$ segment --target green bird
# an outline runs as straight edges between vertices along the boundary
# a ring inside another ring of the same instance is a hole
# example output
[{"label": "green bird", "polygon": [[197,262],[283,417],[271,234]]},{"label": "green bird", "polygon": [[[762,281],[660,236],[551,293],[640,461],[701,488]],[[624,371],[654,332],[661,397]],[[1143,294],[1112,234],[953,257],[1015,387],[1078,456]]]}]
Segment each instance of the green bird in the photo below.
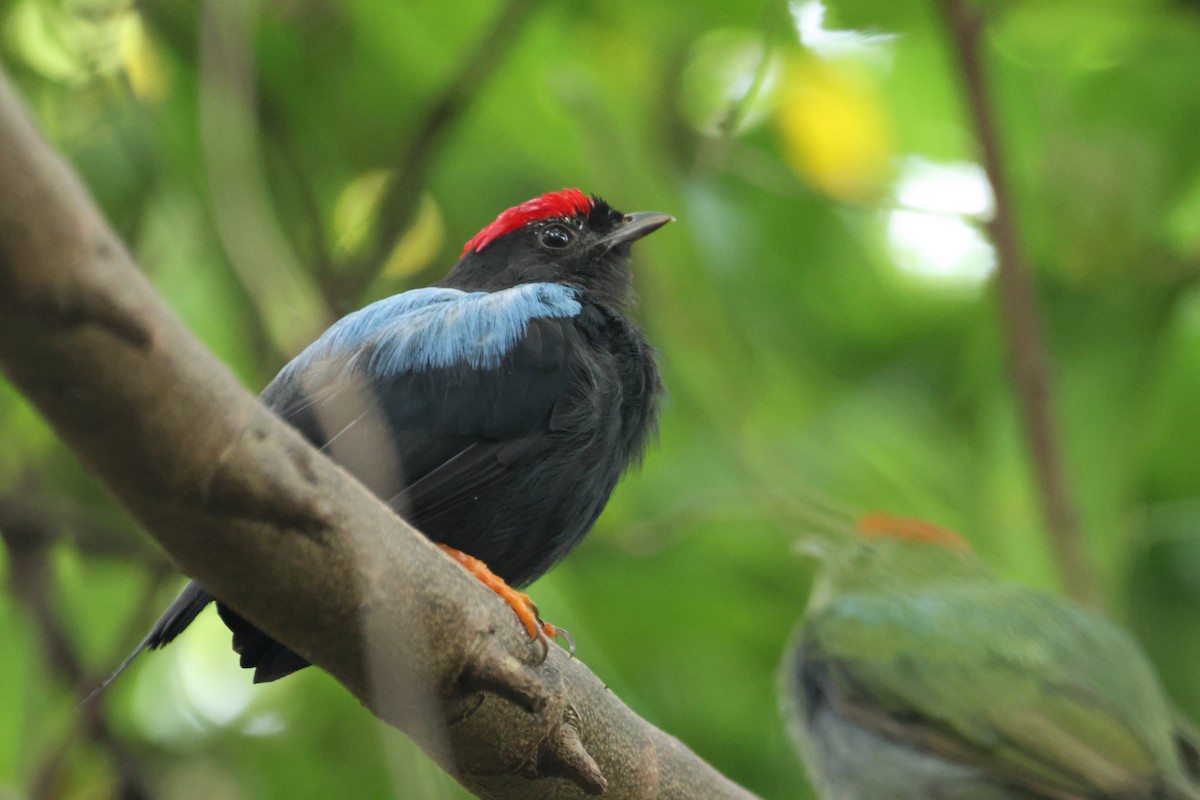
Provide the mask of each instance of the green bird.
[{"label": "green bird", "polygon": [[1136,642],[1108,618],[1060,597],[997,579],[960,536],[925,522],[872,513],[859,520],[857,541],[825,544],[826,558],[787,661],[784,676],[790,722],[806,766],[823,800],[1200,800],[1195,740],[1172,710],[1153,667]]}]

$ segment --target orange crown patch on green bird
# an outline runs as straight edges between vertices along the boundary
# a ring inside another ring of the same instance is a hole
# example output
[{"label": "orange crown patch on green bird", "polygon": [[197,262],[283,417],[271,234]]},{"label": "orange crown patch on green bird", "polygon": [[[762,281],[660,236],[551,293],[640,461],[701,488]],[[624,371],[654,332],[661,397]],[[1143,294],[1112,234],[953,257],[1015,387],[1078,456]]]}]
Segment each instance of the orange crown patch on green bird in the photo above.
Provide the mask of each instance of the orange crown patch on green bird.
[{"label": "orange crown patch on green bird", "polygon": [[856,525],[857,531],[862,537],[871,540],[894,539],[905,539],[919,543],[936,545],[950,550],[970,551],[971,547],[961,536],[947,529],[926,521],[913,518],[900,517],[882,512],[868,512],[859,518]]}]

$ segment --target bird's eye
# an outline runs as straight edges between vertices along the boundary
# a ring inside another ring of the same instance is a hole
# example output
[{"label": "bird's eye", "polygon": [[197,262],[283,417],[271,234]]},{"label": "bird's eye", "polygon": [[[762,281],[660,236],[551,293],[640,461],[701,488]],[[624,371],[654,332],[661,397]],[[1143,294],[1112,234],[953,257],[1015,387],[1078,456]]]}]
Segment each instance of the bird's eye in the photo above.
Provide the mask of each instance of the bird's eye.
[{"label": "bird's eye", "polygon": [[561,225],[552,225],[542,230],[540,234],[540,241],[543,246],[553,249],[561,249],[567,247],[570,243],[572,239],[572,234],[570,230]]}]

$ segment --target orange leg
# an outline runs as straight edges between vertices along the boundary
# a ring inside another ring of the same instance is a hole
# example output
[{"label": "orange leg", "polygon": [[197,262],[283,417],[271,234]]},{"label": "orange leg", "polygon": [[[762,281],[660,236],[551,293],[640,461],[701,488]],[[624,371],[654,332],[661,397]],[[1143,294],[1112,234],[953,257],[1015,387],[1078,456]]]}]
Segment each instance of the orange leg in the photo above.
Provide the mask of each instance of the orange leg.
[{"label": "orange leg", "polygon": [[551,624],[542,622],[538,616],[537,606],[529,596],[512,588],[502,579],[491,571],[483,561],[444,544],[436,545],[511,606],[528,631],[530,638],[535,640],[544,637],[554,638],[562,636],[568,640],[572,653],[574,649],[573,642],[565,631]]}]

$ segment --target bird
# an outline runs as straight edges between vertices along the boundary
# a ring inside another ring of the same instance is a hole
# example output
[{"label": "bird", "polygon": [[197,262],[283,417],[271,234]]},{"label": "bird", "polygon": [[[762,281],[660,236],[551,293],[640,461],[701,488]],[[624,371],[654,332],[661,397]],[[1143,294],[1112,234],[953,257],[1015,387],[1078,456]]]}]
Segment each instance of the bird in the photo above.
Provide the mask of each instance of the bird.
[{"label": "bird", "polygon": [[[532,640],[566,634],[540,619],[534,601],[519,590],[562,560],[593,526],[626,468],[639,462],[649,441],[657,435],[657,418],[664,392],[654,350],[628,313],[634,300],[630,265],[631,245],[675,218],[659,212],[620,213],[598,197],[570,188],[541,195],[505,210],[466,243],[458,260],[439,283],[382,299],[340,319],[284,367],[260,394],[265,404],[511,605]],[[253,669],[255,683],[278,679],[308,665],[304,658],[262,633],[198,582],[191,581],[102,688],[123,671],[140,652],[169,645],[214,599],[244,668]]]},{"label": "bird", "polygon": [[996,578],[962,537],[926,521],[873,513],[860,518],[854,540],[815,542],[825,558],[783,669],[787,714],[800,754],[823,800],[1192,800],[1199,798],[1195,740],[1190,726],[1171,707],[1152,664],[1134,639],[1108,618],[1060,596]]}]

